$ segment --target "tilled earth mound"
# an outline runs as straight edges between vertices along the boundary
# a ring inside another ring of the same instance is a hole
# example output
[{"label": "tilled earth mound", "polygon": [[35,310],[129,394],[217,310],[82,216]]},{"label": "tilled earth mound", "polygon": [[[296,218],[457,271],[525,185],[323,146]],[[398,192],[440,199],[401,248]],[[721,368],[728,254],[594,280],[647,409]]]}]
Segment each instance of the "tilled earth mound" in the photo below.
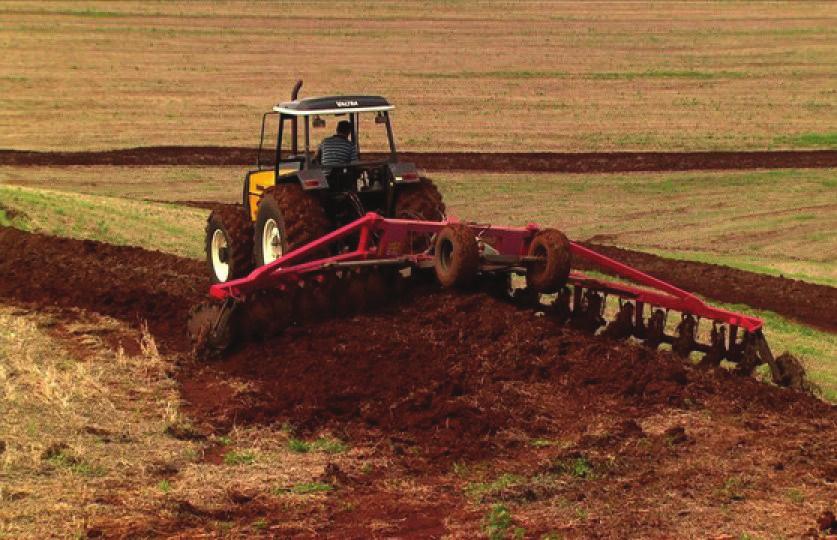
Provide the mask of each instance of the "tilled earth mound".
[{"label": "tilled earth mound", "polygon": [[516,445],[515,440],[584,431],[589,418],[601,415],[637,418],[657,412],[666,407],[692,407],[710,396],[723,395],[731,407],[766,408],[802,418],[835,414],[834,408],[809,396],[718,371],[710,373],[697,370],[665,352],[655,352],[632,344],[596,339],[561,326],[547,316],[518,308],[483,294],[436,292],[398,303],[383,311],[350,319],[336,319],[309,327],[293,328],[280,337],[261,344],[252,344],[214,364],[197,366],[183,378],[184,395],[198,416],[222,427],[244,422],[288,422],[308,432],[327,427],[349,433],[373,429],[392,434],[406,447],[417,446],[434,458],[467,456],[473,457]]},{"label": "tilled earth mound", "polygon": [[177,350],[188,350],[184,330],[189,309],[207,294],[209,282],[204,264],[199,261],[135,247],[112,245],[93,241],[51,237],[47,235],[27,233],[16,229],[0,227],[0,297],[41,306],[74,307],[87,309],[133,323],[146,321],[151,331],[162,345]]}]

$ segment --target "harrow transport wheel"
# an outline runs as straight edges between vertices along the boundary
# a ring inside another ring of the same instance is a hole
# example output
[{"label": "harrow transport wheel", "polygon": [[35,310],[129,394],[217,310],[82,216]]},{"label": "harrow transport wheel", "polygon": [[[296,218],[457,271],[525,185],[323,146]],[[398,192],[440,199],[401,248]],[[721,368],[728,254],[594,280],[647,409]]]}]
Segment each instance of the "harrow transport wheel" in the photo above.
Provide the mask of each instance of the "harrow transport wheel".
[{"label": "harrow transport wheel", "polygon": [[563,233],[555,229],[544,229],[536,234],[529,246],[528,255],[541,258],[544,260],[528,264],[526,276],[527,286],[542,294],[550,294],[558,292],[566,283],[569,276],[571,263],[569,241]]},{"label": "harrow transport wheel", "polygon": [[254,231],[254,244],[255,262],[258,267],[272,262],[293,250],[324,236],[329,230],[329,221],[321,203],[314,194],[305,192],[298,183],[287,183],[268,188],[264,193],[259,205]]},{"label": "harrow transport wheel", "polygon": [[[396,195],[394,214],[394,218],[428,221],[444,221],[446,208],[440,193],[430,178],[421,177],[418,183],[408,184],[400,186]],[[428,249],[432,243],[432,234],[419,234],[411,237],[409,244],[413,253],[419,253]]]},{"label": "harrow transport wheel", "polygon": [[438,280],[443,287],[466,286],[472,283],[476,276],[479,269],[480,257],[478,245],[472,230],[468,226],[460,224],[450,224],[443,228],[437,235],[435,245],[435,256],[434,269]]},{"label": "harrow transport wheel", "polygon": [[212,283],[219,283],[243,277],[249,274],[253,267],[253,228],[241,205],[229,205],[215,207],[208,218],[206,227],[205,250]]}]

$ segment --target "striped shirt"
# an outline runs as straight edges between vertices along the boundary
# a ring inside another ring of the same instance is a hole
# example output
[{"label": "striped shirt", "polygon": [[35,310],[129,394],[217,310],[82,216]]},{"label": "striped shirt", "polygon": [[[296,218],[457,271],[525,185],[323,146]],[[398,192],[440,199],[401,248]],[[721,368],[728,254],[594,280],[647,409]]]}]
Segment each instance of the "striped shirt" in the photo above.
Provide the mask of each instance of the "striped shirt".
[{"label": "striped shirt", "polygon": [[350,140],[338,135],[333,135],[323,140],[319,147],[320,159],[322,167],[332,167],[344,165],[359,158],[356,146]]}]

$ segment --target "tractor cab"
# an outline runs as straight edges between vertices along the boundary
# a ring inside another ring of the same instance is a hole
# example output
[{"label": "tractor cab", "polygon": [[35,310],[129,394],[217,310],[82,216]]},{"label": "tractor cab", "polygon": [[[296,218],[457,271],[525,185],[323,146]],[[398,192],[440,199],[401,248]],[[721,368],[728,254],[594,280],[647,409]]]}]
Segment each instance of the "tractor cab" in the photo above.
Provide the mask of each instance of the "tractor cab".
[{"label": "tractor cab", "polygon": [[[384,97],[371,95],[345,95],[296,99],[276,105],[273,110],[263,115],[256,171],[251,171],[247,178],[245,203],[254,220],[258,200],[267,187],[283,183],[299,183],[304,191],[320,191],[331,216],[347,213],[346,218],[350,220],[367,211],[378,211],[385,215],[391,213],[397,184],[418,183],[419,175],[413,163],[399,163],[390,115],[394,107]],[[322,139],[334,135],[338,122],[346,120],[351,128],[347,140],[353,145],[357,158],[338,165],[331,163],[326,166],[320,162],[317,149]],[[361,133],[368,133],[383,143],[388,150],[382,158],[379,151],[376,159],[368,159],[361,148]],[[266,125],[273,124],[270,117],[276,117],[276,145],[271,160],[265,147]],[[291,96],[295,98],[298,91],[297,86]]]}]

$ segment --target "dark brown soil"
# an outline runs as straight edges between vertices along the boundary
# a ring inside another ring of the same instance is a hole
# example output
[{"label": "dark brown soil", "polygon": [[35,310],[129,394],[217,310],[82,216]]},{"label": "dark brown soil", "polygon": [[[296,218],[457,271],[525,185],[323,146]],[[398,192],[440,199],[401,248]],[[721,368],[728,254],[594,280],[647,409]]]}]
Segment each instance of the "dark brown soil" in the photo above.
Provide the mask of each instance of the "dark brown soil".
[{"label": "dark brown soil", "polygon": [[12,228],[0,227],[0,297],[37,307],[83,308],[133,323],[147,321],[150,330],[162,345],[170,350],[188,350],[184,329],[190,307],[205,297],[209,286],[209,278],[204,264],[199,261],[134,247],[121,246],[28,233]]},{"label": "dark brown soil", "polygon": [[[176,204],[182,206],[212,210],[219,206],[219,201],[199,200],[177,200],[175,201],[171,200],[151,199],[143,199],[144,201],[165,204]],[[225,206],[233,207],[237,205],[227,204]]]},{"label": "dark brown soil", "polygon": [[[423,290],[376,313],[291,328],[278,338],[247,345],[218,362],[199,363],[184,354],[177,374],[190,415],[199,424],[223,431],[233,425],[292,423],[303,437],[327,429],[354,446],[374,447],[391,464],[381,475],[344,480],[323,505],[305,511],[317,517],[317,530],[282,529],[285,536],[359,538],[374,536],[437,537],[454,526],[462,538],[481,534],[482,514],[475,514],[451,469],[453,462],[502,464],[489,479],[506,470],[528,476],[566,474],[567,463],[583,458],[596,473],[588,479],[561,483],[557,487],[525,486],[493,496],[523,513],[528,505],[557,495],[610,511],[606,517],[572,525],[545,517],[527,523],[527,534],[537,537],[558,527],[572,538],[646,537],[679,534],[685,515],[654,506],[661,496],[693,497],[697,504],[729,504],[730,494],[720,490],[733,470],[747,478],[747,497],[778,486],[805,488],[812,502],[827,504],[822,495],[837,453],[837,408],[805,394],[714,370],[703,371],[665,354],[630,344],[590,337],[559,325],[552,319],[481,294]],[[202,263],[161,253],[0,229],[0,299],[33,307],[79,307],[133,322],[145,319],[164,351],[186,351],[185,318],[189,307],[204,296],[208,283]],[[153,536],[190,529],[197,533],[220,519],[248,527],[258,515],[293,528],[293,517],[259,499],[240,508],[211,514],[192,506],[177,509],[178,521],[143,526],[130,534]],[[569,441],[556,446],[532,447],[532,440]],[[419,497],[400,492],[399,485],[418,486]],[[120,536],[104,524],[95,529],[104,536]],[[804,531],[814,523],[798,521],[793,530]],[[689,419],[696,424],[680,425],[674,418]]]},{"label": "dark brown soil", "polygon": [[[276,340],[250,345],[212,365],[197,365],[183,378],[183,392],[198,418],[211,418],[215,427],[226,428],[238,423],[290,422],[306,433],[328,427],[356,436],[371,429],[399,434],[397,444],[405,450],[417,446],[430,460],[427,466],[448,466],[451,459],[484,457],[494,455],[509,443],[501,435],[510,429],[533,438],[553,436],[578,421],[575,407],[582,402],[589,414],[612,413],[639,416],[652,413],[664,407],[696,403],[729,387],[729,402],[744,407],[767,407],[807,418],[832,408],[802,394],[771,387],[751,379],[699,372],[666,353],[653,352],[641,347],[592,338],[560,326],[548,317],[540,317],[482,294],[438,293],[423,294],[383,312],[350,319],[336,319],[313,326],[291,328]],[[229,380],[255,382],[258,389],[244,398],[221,390]],[[204,390],[210,387],[220,389],[209,396]],[[533,391],[540,397],[533,401],[529,392]],[[539,394],[548,388],[549,398]],[[606,402],[596,396],[609,396]]]},{"label": "dark brown soil", "polygon": [[[617,152],[607,153],[443,152],[400,152],[400,158],[428,170],[492,171],[501,172],[567,172],[584,173],[607,172],[705,170],[726,169],[787,168],[818,168],[837,167],[837,150],[797,150],[799,151],[711,152]],[[46,152],[19,150],[0,150],[0,165],[33,166],[94,165],[117,165],[121,166],[162,165],[248,166],[256,163],[256,149],[243,147],[216,147],[160,146],[84,152]],[[363,157],[370,159],[386,159],[387,154],[369,153]]]},{"label": "dark brown soil", "polygon": [[650,254],[615,247],[584,243],[588,247],[691,292],[724,302],[745,304],[755,308],[769,310],[803,323],[832,332],[837,332],[837,288],[781,277],[770,276],[713,264],[669,259]]}]

